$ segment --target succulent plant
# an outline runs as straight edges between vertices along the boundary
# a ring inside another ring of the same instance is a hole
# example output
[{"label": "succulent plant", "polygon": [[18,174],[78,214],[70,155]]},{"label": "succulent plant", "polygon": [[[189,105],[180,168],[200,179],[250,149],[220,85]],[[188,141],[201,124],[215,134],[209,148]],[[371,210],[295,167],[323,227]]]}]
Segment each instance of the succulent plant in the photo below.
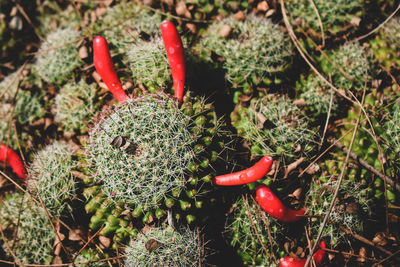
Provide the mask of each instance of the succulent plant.
[{"label": "succulent plant", "polygon": [[399,51],[400,43],[399,39],[400,35],[400,17],[394,17],[387,23],[383,26],[376,37],[370,41],[371,46],[375,59],[381,64],[385,67],[390,70],[391,68],[400,69],[400,58]]},{"label": "succulent plant", "polygon": [[396,153],[400,153],[400,106],[399,102],[398,102],[394,104],[392,108],[392,112],[390,113],[389,118],[385,124],[386,133],[388,137],[387,140],[390,145],[392,148]]},{"label": "succulent plant", "polygon": [[[167,209],[171,209],[176,219],[192,223],[196,218],[196,214],[201,212],[201,208],[212,204],[214,200],[208,192],[211,188],[210,182],[216,171],[223,166],[223,152],[225,148],[226,133],[211,104],[206,104],[204,99],[191,96],[189,92],[184,96],[182,105],[178,107],[177,102],[171,97],[161,92],[157,95],[147,94],[127,101],[117,106],[99,121],[90,132],[90,142],[87,147],[95,173],[94,180],[102,183],[101,190],[87,189],[85,194],[88,200],[85,208],[88,213],[94,213],[90,225],[92,229],[97,229],[105,222],[106,226],[100,234],[109,235],[114,234],[120,225],[125,225],[130,216],[145,223],[165,217]],[[129,216],[121,212],[127,209],[131,212]],[[204,214],[201,218],[206,219],[208,215]]]},{"label": "succulent plant", "polygon": [[266,215],[266,214],[254,199],[246,195],[239,198],[233,205],[233,209],[227,220],[225,228],[225,234],[230,241],[230,245],[234,248],[243,261],[244,265],[267,266],[278,266],[277,263],[284,254],[283,244],[285,240],[284,230],[282,225],[275,219]]},{"label": "succulent plant", "polygon": [[75,258],[74,262],[74,266],[81,267],[105,267],[109,266],[108,262],[106,261],[102,261],[102,259],[96,249],[87,248],[89,249],[85,249]]},{"label": "succulent plant", "polygon": [[214,22],[208,29],[199,43],[198,47],[199,53],[210,61],[212,52],[224,58],[222,66],[226,73],[226,78],[232,85],[235,91],[240,91],[245,94],[251,94],[253,85],[257,86],[263,83],[267,85],[274,84],[280,84],[284,78],[284,75],[291,65],[294,54],[293,47],[288,37],[274,24],[268,19],[257,17],[253,15],[248,15],[244,21],[240,21],[231,16],[220,21]]},{"label": "succulent plant", "polygon": [[[313,2],[317,10],[323,26],[325,38],[328,37],[338,37],[344,34],[349,34],[349,32],[354,32],[357,28],[360,21],[366,12],[364,1],[360,0],[353,1],[349,0],[328,1],[320,0],[314,0]],[[293,22],[311,35],[319,39],[323,36],[320,35],[321,30],[317,13],[314,8],[312,2],[305,0],[289,0],[285,5]]]},{"label": "succulent plant", "polygon": [[243,137],[248,143],[250,147],[252,157],[268,155],[280,157],[284,164],[287,164],[298,157],[308,155],[315,147],[316,133],[310,127],[306,118],[298,107],[291,102],[291,100],[283,96],[278,96],[269,94],[259,98],[252,99],[248,107],[238,105],[234,112],[231,115],[232,124],[237,129],[238,135]]},{"label": "succulent plant", "polygon": [[98,100],[96,93],[96,86],[93,84],[87,84],[83,79],[76,83],[67,83],[61,88],[55,99],[55,121],[59,123],[66,132],[77,132],[82,134],[87,132],[87,126],[95,113],[99,110],[100,106],[96,101]]},{"label": "succulent plant", "polygon": [[117,52],[124,54],[127,52],[127,48],[130,44],[135,42],[142,37],[146,37],[151,36],[155,33],[159,32],[159,25],[161,22],[161,18],[160,14],[152,12],[133,2],[127,3],[121,3],[111,8],[108,8],[106,12],[100,20],[93,24],[90,31],[97,34],[101,33],[107,39],[112,48],[116,48]]},{"label": "succulent plant", "polygon": [[178,230],[175,230],[170,227],[160,227],[158,228],[151,228],[145,233],[140,233],[136,239],[130,245],[126,247],[125,257],[126,257],[124,266],[128,267],[141,266],[186,266],[204,266],[206,255],[202,255],[203,247],[201,238],[198,231],[191,230],[188,228],[182,228]]},{"label": "succulent plant", "polygon": [[39,206],[31,200],[29,196],[16,193],[11,195],[7,195],[5,199],[1,202],[0,211],[1,215],[0,219],[0,223],[7,237],[8,245],[3,244],[3,248],[7,250],[8,254],[12,253],[7,249],[12,247],[12,251],[22,264],[50,264],[53,257],[53,246],[56,236],[55,232],[50,223],[45,211]]},{"label": "succulent plant", "polygon": [[51,214],[59,216],[66,212],[72,212],[72,208],[71,204],[73,200],[77,198],[76,193],[76,182],[74,177],[72,171],[77,169],[78,165],[78,161],[75,159],[73,150],[66,142],[56,141],[47,146],[35,154],[33,161],[29,167],[29,176],[27,182],[27,188],[34,196],[39,195],[45,206]]},{"label": "succulent plant", "polygon": [[78,42],[81,34],[72,28],[60,28],[48,35],[38,50],[37,59],[34,65],[40,77],[47,82],[53,84],[61,84],[69,79],[73,77],[73,70],[79,66],[80,62],[76,45]]}]

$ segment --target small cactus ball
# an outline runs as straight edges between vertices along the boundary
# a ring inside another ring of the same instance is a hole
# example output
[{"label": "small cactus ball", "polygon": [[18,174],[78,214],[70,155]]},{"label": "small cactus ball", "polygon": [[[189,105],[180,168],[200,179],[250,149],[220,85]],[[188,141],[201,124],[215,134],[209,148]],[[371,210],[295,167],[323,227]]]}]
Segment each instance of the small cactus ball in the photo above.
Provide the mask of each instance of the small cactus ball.
[{"label": "small cactus ball", "polygon": [[56,238],[55,232],[50,223],[45,210],[30,198],[30,196],[17,193],[5,196],[0,207],[0,222],[2,229],[7,229],[4,233],[7,239],[7,245],[5,244],[6,240],[3,240],[3,248],[11,255],[10,247],[12,252],[22,264],[50,264],[53,257],[53,245]]},{"label": "small cactus ball", "polygon": [[35,155],[32,162],[29,167],[29,176],[27,182],[27,188],[34,196],[39,195],[42,200],[44,205],[52,215],[60,215],[66,212],[72,212],[71,202],[76,198],[76,182],[72,173],[78,166],[78,162],[75,157],[72,149],[67,143],[60,141],[56,141],[37,152]]},{"label": "small cactus ball", "polygon": [[192,230],[188,228],[182,228],[178,230],[175,230],[170,227],[149,228],[146,233],[140,233],[136,239],[130,245],[126,247],[125,255],[126,257],[124,266],[128,267],[145,266],[169,266],[171,267],[204,266],[206,255],[202,254],[203,250],[201,237],[198,231]]},{"label": "small cactus ball", "polygon": [[212,52],[224,58],[223,64],[223,68],[226,72],[226,77],[233,87],[239,89],[245,94],[250,94],[252,90],[252,85],[258,85],[263,83],[269,85],[273,83],[277,84],[281,83],[284,76],[285,71],[291,66],[294,54],[292,43],[288,37],[270,20],[252,15],[248,15],[243,21],[236,20],[233,16],[224,19],[213,23],[210,26],[199,43],[199,53],[209,58]]}]

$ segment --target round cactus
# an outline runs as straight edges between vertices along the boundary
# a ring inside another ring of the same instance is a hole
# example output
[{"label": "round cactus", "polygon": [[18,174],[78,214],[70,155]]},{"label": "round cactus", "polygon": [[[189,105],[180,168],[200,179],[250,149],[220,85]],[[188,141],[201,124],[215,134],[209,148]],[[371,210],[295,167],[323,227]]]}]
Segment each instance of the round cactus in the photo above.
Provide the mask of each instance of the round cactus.
[{"label": "round cactus", "polygon": [[279,156],[285,164],[312,151],[315,146],[315,141],[316,133],[311,130],[306,118],[302,115],[301,110],[291,102],[291,100],[285,97],[268,94],[261,98],[256,98],[252,99],[249,107],[237,106],[237,109],[231,114],[232,124],[237,130],[239,135],[243,137],[250,145],[251,155],[255,157],[266,155]]},{"label": "round cactus", "polygon": [[8,247],[4,243],[3,246],[10,255],[12,254],[8,250],[9,246],[17,258],[24,264],[50,264],[53,257],[52,253],[53,249],[53,246],[56,236],[44,209],[31,200],[29,196],[20,194],[14,194],[12,195],[8,195],[2,202],[0,208],[1,215],[0,220],[1,227],[3,228],[8,241]]},{"label": "round cactus", "polygon": [[142,37],[147,36],[151,36],[155,33],[159,32],[159,26],[162,20],[160,14],[152,12],[135,3],[132,2],[128,3],[122,3],[108,9],[104,16],[93,25],[90,31],[97,34],[101,32],[113,49],[116,48],[119,53],[125,54],[130,44],[135,42]]},{"label": "round cactus", "polygon": [[78,165],[78,161],[74,157],[74,152],[65,142],[55,141],[38,152],[34,157],[33,161],[29,167],[29,177],[27,181],[27,187],[29,191],[35,195],[38,194],[42,200],[45,206],[51,214],[60,215],[66,211],[71,212],[72,210],[71,202],[76,198],[76,183],[72,171],[76,169]]},{"label": "round cactus", "polygon": [[[325,37],[336,37],[342,34],[349,33],[352,28],[353,32],[358,26],[359,20],[365,15],[366,11],[364,5],[364,1],[360,0],[353,1],[351,0],[326,1],[322,0],[313,0],[314,3],[318,11],[324,30]],[[321,38],[321,30],[317,14],[311,2],[306,0],[292,0],[285,3],[285,5],[292,20],[298,25],[308,30],[310,29],[310,33],[314,36]]]},{"label": "round cactus", "polygon": [[63,86],[57,95],[55,101],[55,121],[62,125],[62,126],[66,132],[77,132],[82,134],[87,132],[87,126],[90,120],[99,108],[99,104],[96,103],[96,88],[94,84],[88,85],[83,79],[78,83],[69,83]]},{"label": "round cactus", "polygon": [[386,133],[388,137],[387,140],[391,147],[396,153],[400,153],[400,106],[399,102],[398,102],[393,105],[392,111],[389,116],[390,116],[386,123],[385,122]]},{"label": "round cactus", "polygon": [[277,261],[284,255],[283,244],[284,238],[283,227],[276,219],[269,217],[253,199],[247,196],[242,196],[239,200],[234,203],[232,212],[227,219],[226,227],[226,234],[230,242],[231,246],[233,246],[243,261],[244,265],[271,266],[278,266]]},{"label": "round cactus", "polygon": [[232,84],[233,88],[241,88],[245,94],[250,94],[252,90],[252,85],[259,85],[263,83],[269,85],[273,83],[277,84],[281,83],[285,72],[291,65],[294,54],[293,47],[288,37],[274,24],[270,20],[252,15],[248,15],[244,21],[238,21],[233,16],[214,23],[210,26],[198,45],[199,52],[206,55],[210,60],[211,51],[224,58],[223,67],[226,72],[226,78]]},{"label": "round cactus", "polygon": [[206,255],[202,255],[202,241],[197,231],[190,230],[189,228],[183,228],[178,231],[168,227],[166,228],[151,228],[145,233],[140,233],[137,238],[128,246],[126,248],[125,257],[126,255],[125,264],[126,267],[144,266],[177,266],[181,267],[194,266],[204,266]]},{"label": "round cactus", "polygon": [[48,35],[45,41],[41,45],[39,49],[35,66],[40,77],[47,82],[53,84],[60,84],[73,77],[73,72],[76,67],[79,66],[80,62],[76,45],[79,41],[80,33],[71,28],[67,28],[61,29],[61,28],[56,31]]}]

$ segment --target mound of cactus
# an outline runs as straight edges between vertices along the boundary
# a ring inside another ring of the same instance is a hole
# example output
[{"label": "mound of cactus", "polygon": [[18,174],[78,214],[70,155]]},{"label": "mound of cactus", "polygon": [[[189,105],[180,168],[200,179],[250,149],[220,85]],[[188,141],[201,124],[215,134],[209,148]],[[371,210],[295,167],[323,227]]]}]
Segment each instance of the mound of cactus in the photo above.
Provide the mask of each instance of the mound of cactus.
[{"label": "mound of cactus", "polygon": [[280,257],[284,256],[283,244],[285,240],[284,230],[281,224],[275,219],[269,217],[251,197],[246,196],[242,196],[239,200],[234,203],[232,212],[227,220],[226,229],[226,234],[230,240],[230,244],[234,247],[239,256],[242,258],[244,265],[269,266],[278,266],[277,263]]},{"label": "mound of cactus", "polygon": [[146,233],[140,233],[136,239],[130,245],[126,247],[125,256],[126,256],[124,266],[128,267],[143,266],[203,266],[206,258],[202,240],[198,231],[191,230],[188,228],[182,228],[178,230],[175,230],[170,227],[146,229]]},{"label": "mound of cactus", "polygon": [[55,99],[55,121],[59,123],[66,132],[71,132],[86,133],[88,125],[95,112],[99,110],[99,106],[98,102],[100,102],[96,94],[97,89],[94,84],[88,84],[82,79],[79,83],[67,83],[61,88]]},{"label": "mound of cactus", "polygon": [[45,211],[27,195],[22,194],[18,194],[7,195],[5,199],[1,202],[0,211],[1,215],[0,220],[1,228],[6,229],[5,233],[7,240],[3,240],[3,247],[11,256],[10,248],[13,254],[17,257],[22,264],[50,264],[53,257],[53,245],[56,238],[55,230],[53,228]]},{"label": "mound of cactus", "polygon": [[316,133],[310,129],[307,119],[296,105],[293,104],[291,100],[283,96],[279,96],[268,94],[263,97],[252,99],[248,107],[238,106],[231,116],[233,126],[237,129],[238,135],[243,137],[249,144],[252,157],[256,157],[266,155],[278,156],[282,159],[284,164],[290,163],[293,160],[307,154],[312,151],[315,146]]},{"label": "mound of cactus", "polygon": [[220,21],[212,23],[200,41],[198,48],[200,53],[206,58],[211,59],[212,52],[224,58],[222,66],[226,73],[226,78],[232,85],[235,91],[241,92],[247,95],[252,93],[253,87],[262,84],[268,85],[275,84],[280,84],[284,78],[285,72],[290,68],[294,54],[293,47],[288,37],[274,24],[270,20],[252,15],[248,15],[243,21],[236,20],[234,17],[229,17]]},{"label": "mound of cactus", "polygon": [[387,136],[388,136],[387,140],[391,147],[396,153],[400,153],[400,106],[399,102],[398,102],[394,104],[392,108],[392,112],[390,113],[389,118],[385,124],[386,132]]},{"label": "mound of cactus", "polygon": [[63,28],[49,34],[46,38],[45,42],[42,43],[38,52],[36,61],[34,65],[40,77],[47,82],[51,84],[62,84],[73,77],[73,71],[79,66],[80,62],[78,55],[78,49],[76,46],[79,41],[80,33],[69,27],[70,28]]},{"label": "mound of cactus", "polygon": [[56,141],[37,152],[33,160],[29,167],[29,177],[27,183],[28,190],[35,196],[39,195],[44,205],[49,211],[51,214],[60,215],[66,212],[72,212],[72,208],[71,203],[77,198],[76,193],[76,183],[73,172],[78,166],[78,162],[75,158],[73,150],[64,142]]}]

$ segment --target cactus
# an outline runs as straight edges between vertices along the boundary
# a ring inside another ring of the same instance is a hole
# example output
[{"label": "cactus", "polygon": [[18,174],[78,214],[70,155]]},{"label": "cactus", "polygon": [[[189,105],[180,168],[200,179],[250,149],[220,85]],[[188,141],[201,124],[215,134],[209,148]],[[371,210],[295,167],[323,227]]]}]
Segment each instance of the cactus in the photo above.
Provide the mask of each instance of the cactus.
[{"label": "cactus", "polygon": [[388,143],[389,143],[391,148],[397,153],[400,153],[400,106],[399,102],[398,102],[393,105],[392,110],[390,114],[388,119],[385,124],[386,134],[388,138],[386,138]]},{"label": "cactus", "polygon": [[210,26],[198,45],[197,50],[210,61],[211,52],[215,52],[218,55],[224,57],[223,67],[226,72],[226,78],[232,85],[235,91],[239,91],[247,95],[252,93],[252,86],[264,84],[268,85],[281,83],[285,73],[291,65],[294,54],[293,47],[288,37],[275,25],[270,20],[252,15],[248,15],[244,21],[238,21],[233,16],[214,23]]},{"label": "cactus", "polygon": [[[350,0],[326,1],[322,0],[313,0],[314,3],[318,11],[324,30],[325,39],[326,38],[340,37],[341,35],[348,34],[356,30],[360,19],[365,15],[366,11],[363,0],[358,0],[354,1]],[[285,5],[292,20],[298,26],[302,28],[312,36],[317,37],[319,40],[322,36],[320,35],[321,30],[316,11],[315,11],[311,2],[306,0],[292,0],[285,3]]]},{"label": "cactus", "polygon": [[[202,211],[204,207],[212,204],[213,198],[208,193],[211,188],[210,182],[216,171],[223,166],[222,154],[225,148],[224,142],[226,133],[222,127],[222,122],[218,120],[211,104],[205,104],[204,99],[193,97],[188,92],[183,99],[183,104],[179,107],[174,99],[162,93],[158,95],[146,94],[119,105],[108,115],[103,117],[90,131],[90,142],[87,148],[95,171],[93,180],[103,183],[99,191],[90,186],[86,191],[88,202],[85,208],[88,213],[94,213],[90,227],[97,230],[104,222],[106,226],[100,234],[113,235],[119,226],[126,227],[126,221],[131,217],[146,223],[165,217],[167,208],[173,210],[176,220],[186,220],[189,224],[196,220],[196,214]],[[121,212],[127,209],[131,212],[129,216]],[[205,220],[208,214],[204,214],[201,218]]]},{"label": "cactus", "polygon": [[80,37],[80,33],[71,28],[67,28],[61,29],[61,28],[56,31],[48,35],[45,41],[41,45],[38,51],[37,59],[34,65],[40,77],[47,82],[53,84],[61,84],[69,79],[73,77],[73,72],[76,67],[78,67],[81,61],[78,56],[78,50],[76,47]]},{"label": "cactus", "polygon": [[100,104],[95,100],[98,100],[96,94],[96,86],[93,84],[88,85],[83,79],[76,83],[69,83],[63,86],[57,95],[55,101],[55,121],[59,123],[63,127],[66,132],[77,132],[83,134],[87,132],[87,127],[88,123],[92,117],[100,108]]},{"label": "cactus", "polygon": [[140,233],[137,238],[130,245],[126,247],[125,257],[126,257],[124,266],[128,267],[141,266],[186,266],[204,266],[206,255],[202,255],[203,246],[199,233],[188,228],[183,228],[177,231],[169,227],[165,228],[159,227],[161,228],[151,228],[145,233]]},{"label": "cactus", "polygon": [[236,110],[231,114],[232,125],[237,129],[238,135],[242,137],[249,143],[252,157],[256,157],[266,155],[279,156],[284,164],[288,164],[293,160],[299,157],[308,155],[315,147],[315,143],[316,133],[310,128],[306,117],[302,115],[301,110],[294,105],[289,99],[285,97],[268,94],[261,98],[256,98],[252,99],[249,107],[237,106]]},{"label": "cactus", "polygon": [[65,212],[72,212],[72,201],[77,198],[76,193],[76,182],[72,172],[77,168],[78,163],[74,157],[74,152],[65,142],[55,141],[38,152],[34,157],[33,161],[29,167],[29,177],[27,181],[27,187],[29,191],[35,195],[38,194],[46,207],[50,213],[58,216],[63,214]]},{"label": "cactus", "polygon": [[[53,245],[56,238],[56,235],[43,208],[39,206],[31,200],[29,196],[16,193],[17,194],[9,195],[2,202],[0,208],[1,217],[0,218],[0,223],[7,238],[9,247],[11,247],[14,254],[23,264],[50,264],[53,257]],[[7,250],[9,255],[8,247],[4,243],[3,247]]]},{"label": "cactus", "polygon": [[277,261],[284,255],[283,242],[285,239],[283,226],[275,219],[268,216],[254,200],[247,196],[242,196],[239,200],[234,203],[232,212],[228,217],[225,229],[226,235],[230,241],[230,245],[234,247],[240,257],[242,258],[244,265],[269,266],[278,266]]},{"label": "cactus", "polygon": [[89,248],[90,249],[85,249],[75,258],[74,262],[74,266],[81,267],[105,267],[109,266],[108,262],[106,261],[99,261],[102,260],[102,259],[97,251],[97,250]]},{"label": "cactus", "polygon": [[148,9],[144,9],[135,3],[123,3],[116,5],[112,8],[109,8],[105,14],[101,19],[91,26],[90,32],[97,34],[101,33],[107,40],[111,47],[116,49],[119,53],[125,54],[130,44],[136,42],[142,35],[151,36],[155,33],[159,32],[159,25],[161,22],[161,16],[157,13],[150,12]]},{"label": "cactus", "polygon": [[371,46],[375,59],[386,68],[390,70],[391,68],[398,69],[400,68],[400,58],[399,51],[400,43],[399,39],[400,33],[400,17],[394,17],[387,23],[383,26],[376,38],[370,41]]},{"label": "cactus", "polygon": [[322,68],[326,76],[327,77],[331,77],[333,85],[344,90],[350,90],[353,92],[362,91],[371,77],[376,73],[376,69],[372,61],[372,57],[369,51],[359,43],[355,42],[348,42],[328,54],[329,60],[323,57],[320,58]]}]

